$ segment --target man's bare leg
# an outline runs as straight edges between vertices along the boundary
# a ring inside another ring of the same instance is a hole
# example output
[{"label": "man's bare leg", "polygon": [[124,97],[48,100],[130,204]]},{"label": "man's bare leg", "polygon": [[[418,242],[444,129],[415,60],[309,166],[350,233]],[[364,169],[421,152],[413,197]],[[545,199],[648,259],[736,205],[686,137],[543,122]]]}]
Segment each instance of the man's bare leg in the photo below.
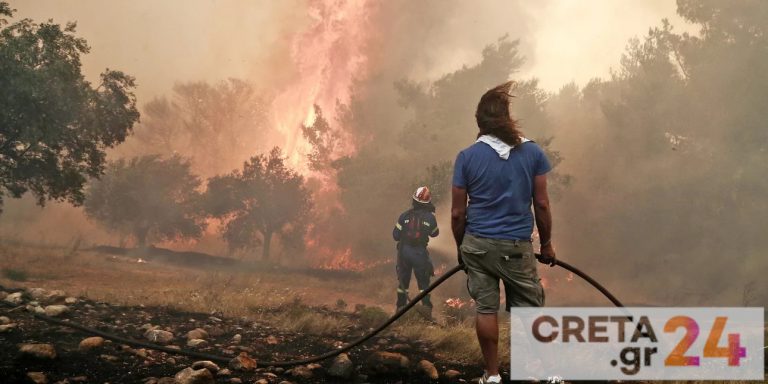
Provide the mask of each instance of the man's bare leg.
[{"label": "man's bare leg", "polygon": [[477,313],[476,320],[476,331],[484,359],[486,373],[490,376],[498,375],[498,321],[496,313],[489,314]]}]

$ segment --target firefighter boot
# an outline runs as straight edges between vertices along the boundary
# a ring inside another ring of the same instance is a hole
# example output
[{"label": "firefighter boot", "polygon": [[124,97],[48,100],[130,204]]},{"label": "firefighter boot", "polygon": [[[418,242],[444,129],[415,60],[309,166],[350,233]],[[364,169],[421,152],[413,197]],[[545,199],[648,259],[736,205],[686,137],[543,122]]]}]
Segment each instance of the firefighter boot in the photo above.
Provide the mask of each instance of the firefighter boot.
[{"label": "firefighter boot", "polygon": [[397,290],[397,297],[396,310],[398,311],[404,307],[405,307],[408,302],[408,290],[399,287]]}]

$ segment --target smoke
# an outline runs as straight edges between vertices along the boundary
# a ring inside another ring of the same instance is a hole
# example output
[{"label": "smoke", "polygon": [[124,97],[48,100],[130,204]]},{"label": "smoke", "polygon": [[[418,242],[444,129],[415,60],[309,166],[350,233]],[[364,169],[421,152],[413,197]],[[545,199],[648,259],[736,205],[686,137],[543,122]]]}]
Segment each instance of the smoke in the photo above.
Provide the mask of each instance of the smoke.
[{"label": "smoke", "polygon": [[[295,167],[311,179],[314,191],[326,190],[310,244],[320,244],[341,266],[362,260],[371,264],[392,258],[391,226],[399,213],[408,207],[411,188],[431,178],[428,168],[452,161],[457,150],[471,143],[475,130],[472,115],[476,101],[486,88],[512,78],[521,81],[515,113],[527,135],[538,140],[555,137],[547,150],[558,151],[564,160],[556,171],[573,177],[554,203],[556,242],[560,255],[608,282],[630,301],[695,305],[704,302],[737,304],[742,293],[732,280],[747,282],[761,278],[759,219],[746,207],[765,192],[764,185],[753,181],[761,156],[735,156],[740,149],[722,127],[747,126],[740,134],[748,135],[754,121],[730,120],[728,110],[752,113],[755,109],[698,95],[689,87],[669,88],[664,76],[646,77],[630,72],[632,62],[622,58],[632,38],[642,37],[668,17],[677,30],[695,33],[699,26],[684,23],[669,0],[637,2],[513,1],[308,1],[255,2],[249,1],[135,1],[116,4],[99,1],[37,0],[11,3],[21,17],[78,22],[78,33],[93,46],[83,63],[86,75],[93,79],[105,66],[137,76],[139,102],[146,106],[136,136],[110,156],[114,157],[153,152],[179,153],[193,158],[194,171],[206,177],[236,168],[250,156],[280,144]],[[343,140],[333,156],[350,160],[336,173],[322,175],[309,169],[305,160],[311,149],[300,128],[316,122],[315,104]],[[6,229],[17,217],[31,239],[60,214],[79,210],[53,204],[41,211],[9,201],[1,221]],[[184,127],[196,100],[223,100],[201,115],[209,128],[206,135],[177,137],[164,144],[150,127]],[[431,244],[435,260],[453,262],[446,200],[441,201],[436,212],[444,234]],[[580,295],[588,292],[557,270],[544,272],[555,298],[567,291]],[[731,88],[725,100],[744,99],[724,81],[716,87],[698,83],[704,95]],[[99,230],[74,217],[67,227],[89,236]],[[734,71],[733,64],[723,61],[708,76]],[[731,257],[730,236],[741,242],[738,256]],[[228,78],[241,79],[246,86],[234,92]],[[170,106],[167,120],[155,112],[165,102]],[[222,120],[223,111],[234,103],[238,112]],[[745,86],[760,102],[764,95]],[[658,64],[656,71],[680,71]],[[735,170],[731,173],[717,169],[718,163]],[[697,96],[683,104],[684,94]]]}]

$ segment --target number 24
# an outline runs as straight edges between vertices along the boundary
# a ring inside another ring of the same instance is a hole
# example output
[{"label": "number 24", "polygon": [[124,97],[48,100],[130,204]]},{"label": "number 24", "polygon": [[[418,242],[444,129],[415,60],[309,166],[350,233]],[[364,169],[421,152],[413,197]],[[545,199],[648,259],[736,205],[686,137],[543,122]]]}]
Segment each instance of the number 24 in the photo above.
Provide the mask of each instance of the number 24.
[{"label": "number 24", "polygon": [[[683,316],[676,316],[667,321],[664,328],[665,333],[671,333],[675,332],[677,328],[685,328],[687,332],[665,360],[665,366],[699,366],[700,361],[698,356],[685,356],[686,352],[695,341],[699,334],[699,327],[695,320],[689,317]],[[727,319],[726,317],[716,317],[713,325],[704,347],[704,357],[717,358],[727,358],[729,366],[740,366],[740,358],[746,357],[746,349],[740,345],[740,334],[728,334],[728,347],[719,347],[718,343],[722,335]]]}]

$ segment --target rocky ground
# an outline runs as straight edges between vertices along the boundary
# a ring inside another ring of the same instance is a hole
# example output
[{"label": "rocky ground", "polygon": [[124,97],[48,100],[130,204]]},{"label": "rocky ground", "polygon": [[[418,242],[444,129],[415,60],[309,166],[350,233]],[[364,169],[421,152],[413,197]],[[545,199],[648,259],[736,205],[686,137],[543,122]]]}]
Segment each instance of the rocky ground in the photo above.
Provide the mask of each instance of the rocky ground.
[{"label": "rocky ground", "polygon": [[[400,340],[393,337],[375,337],[349,353],[320,363],[287,368],[271,367],[262,362],[298,359],[319,354],[338,347],[362,335],[367,329],[352,325],[345,332],[330,336],[321,336],[284,333],[273,327],[243,318],[226,318],[217,314],[190,313],[159,307],[124,307],[67,296],[64,292],[34,288],[23,290],[0,287],[0,378],[2,383],[179,383],[183,384],[224,383],[399,383],[451,383],[470,382],[482,373],[477,367],[450,363],[432,363],[435,359],[425,344],[415,340]],[[34,311],[125,337],[232,358],[228,363],[217,363],[116,343],[65,327],[53,325],[32,316]],[[312,308],[318,311],[330,311],[323,308]],[[354,320],[354,314],[344,313],[349,317]]]}]

